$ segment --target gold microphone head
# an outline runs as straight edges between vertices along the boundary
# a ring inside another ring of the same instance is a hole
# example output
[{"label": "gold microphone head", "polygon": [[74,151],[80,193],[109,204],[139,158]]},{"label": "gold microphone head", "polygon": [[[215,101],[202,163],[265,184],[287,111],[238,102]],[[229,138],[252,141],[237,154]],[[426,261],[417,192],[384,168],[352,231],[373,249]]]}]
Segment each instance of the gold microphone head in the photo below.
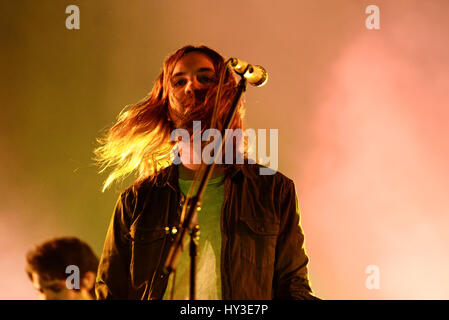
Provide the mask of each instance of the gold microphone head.
[{"label": "gold microphone head", "polygon": [[260,65],[256,65],[254,66],[250,65],[247,71],[244,75],[248,82],[253,85],[257,87],[261,87],[261,86],[265,85],[268,79],[268,74],[265,69],[261,66]]},{"label": "gold microphone head", "polygon": [[251,65],[244,61],[237,58],[230,58],[230,64],[234,71],[238,74],[246,78],[247,82],[252,85],[258,87],[263,86],[267,82],[268,78],[268,74],[266,70],[262,66],[258,65]]},{"label": "gold microphone head", "polygon": [[236,58],[231,58],[230,60],[230,64],[234,71],[239,74],[242,75],[243,73],[246,69],[248,65],[246,62]]}]

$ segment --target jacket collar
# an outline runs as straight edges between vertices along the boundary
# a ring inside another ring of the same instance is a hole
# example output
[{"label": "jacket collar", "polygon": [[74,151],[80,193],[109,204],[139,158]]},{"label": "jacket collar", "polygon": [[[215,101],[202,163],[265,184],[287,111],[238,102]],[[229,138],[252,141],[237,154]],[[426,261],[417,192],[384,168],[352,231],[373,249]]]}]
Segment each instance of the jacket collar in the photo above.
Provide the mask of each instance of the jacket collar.
[{"label": "jacket collar", "polygon": [[[179,182],[178,184],[179,174],[178,169],[179,169],[178,165],[173,164],[171,165],[161,170],[161,171],[158,175],[155,180],[155,184],[160,187],[167,185],[176,191],[179,191]],[[246,171],[242,169],[242,165],[237,165],[229,168],[225,175],[233,180],[237,178],[242,175],[246,175]]]}]

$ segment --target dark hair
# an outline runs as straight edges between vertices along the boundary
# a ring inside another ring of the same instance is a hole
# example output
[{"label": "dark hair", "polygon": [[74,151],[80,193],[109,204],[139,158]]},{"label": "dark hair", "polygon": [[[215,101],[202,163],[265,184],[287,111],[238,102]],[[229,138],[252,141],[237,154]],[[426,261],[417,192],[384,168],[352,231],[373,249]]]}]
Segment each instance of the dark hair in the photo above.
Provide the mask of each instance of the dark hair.
[{"label": "dark hair", "polygon": [[[31,280],[33,271],[45,279],[67,279],[66,267],[70,265],[75,265],[79,268],[81,279],[89,270],[96,275],[99,262],[98,258],[88,244],[75,237],[62,237],[49,240],[37,245],[34,249],[29,251],[26,256],[27,264],[26,271]],[[93,287],[90,293],[95,298],[95,292]]]}]

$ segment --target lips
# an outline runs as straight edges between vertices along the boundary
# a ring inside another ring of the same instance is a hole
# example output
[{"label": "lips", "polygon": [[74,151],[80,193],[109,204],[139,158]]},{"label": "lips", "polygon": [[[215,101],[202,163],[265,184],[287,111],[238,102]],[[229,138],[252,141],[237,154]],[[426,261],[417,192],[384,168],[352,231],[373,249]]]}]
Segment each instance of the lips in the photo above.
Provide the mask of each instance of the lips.
[{"label": "lips", "polygon": [[198,103],[204,103],[206,95],[208,91],[208,89],[202,89],[198,90],[194,90],[194,93],[196,105]]},{"label": "lips", "polygon": [[206,99],[207,94],[208,90],[194,90],[194,96],[186,96],[180,103],[182,107],[182,111],[172,110],[172,111],[177,119],[176,124],[178,128],[183,128],[191,132],[192,126],[193,121],[201,121],[201,127],[208,126],[212,115],[213,107],[214,103],[214,99]]},{"label": "lips", "polygon": [[178,102],[182,107],[184,113],[185,113],[190,109],[200,107],[205,101],[206,95],[208,90],[207,89],[205,90],[195,90],[193,95],[191,96],[185,96],[181,98],[180,100],[178,96]]}]

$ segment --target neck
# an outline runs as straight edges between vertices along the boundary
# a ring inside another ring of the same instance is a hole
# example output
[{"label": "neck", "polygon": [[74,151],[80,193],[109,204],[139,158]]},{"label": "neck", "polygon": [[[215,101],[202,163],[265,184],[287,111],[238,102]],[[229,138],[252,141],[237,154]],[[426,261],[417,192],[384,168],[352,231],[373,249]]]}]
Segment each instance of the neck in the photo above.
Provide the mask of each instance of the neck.
[{"label": "neck", "polygon": [[[197,164],[184,164],[182,163],[179,167],[179,178],[185,180],[193,180],[196,173],[200,168],[201,165]],[[211,175],[211,178],[216,178],[221,176],[224,175],[224,171],[223,167],[219,165],[215,165]]]}]

